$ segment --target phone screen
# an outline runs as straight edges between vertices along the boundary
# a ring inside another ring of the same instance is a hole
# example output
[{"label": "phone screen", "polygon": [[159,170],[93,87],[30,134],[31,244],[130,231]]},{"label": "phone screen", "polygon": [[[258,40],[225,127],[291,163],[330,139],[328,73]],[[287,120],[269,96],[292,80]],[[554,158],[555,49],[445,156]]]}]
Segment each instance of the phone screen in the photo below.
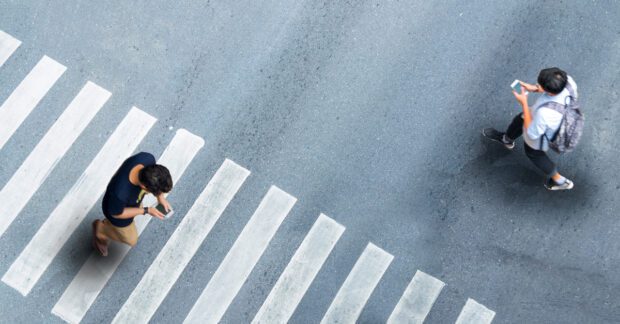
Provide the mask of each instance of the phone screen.
[{"label": "phone screen", "polygon": [[163,214],[164,214],[164,217],[167,218],[171,216],[172,216],[173,212],[171,209],[169,212],[166,212],[165,207],[161,204],[157,204],[157,206],[155,208],[158,210]]},{"label": "phone screen", "polygon": [[[521,94],[522,90],[522,87],[519,81],[520,80],[514,80],[512,84],[511,83],[511,88],[516,92],[519,94]],[[527,91],[526,92],[527,94]]]},{"label": "phone screen", "polygon": [[156,209],[160,211],[161,213],[165,215],[167,213],[164,206],[160,204],[159,203],[156,207]]}]

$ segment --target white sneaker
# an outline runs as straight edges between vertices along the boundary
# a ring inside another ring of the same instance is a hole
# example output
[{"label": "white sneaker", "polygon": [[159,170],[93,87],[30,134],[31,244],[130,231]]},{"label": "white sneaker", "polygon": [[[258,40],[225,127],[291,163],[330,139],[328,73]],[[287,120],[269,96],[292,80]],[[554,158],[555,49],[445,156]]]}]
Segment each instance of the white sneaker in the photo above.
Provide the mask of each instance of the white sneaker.
[{"label": "white sneaker", "polygon": [[571,180],[567,179],[566,179],[564,183],[560,184],[558,184],[550,178],[550,179],[545,182],[545,187],[549,190],[555,191],[558,190],[569,190],[573,188],[574,184]]},{"label": "white sneaker", "polygon": [[515,142],[514,140],[510,141],[505,135],[505,133],[497,131],[496,129],[492,128],[485,128],[482,132],[483,136],[484,136],[492,140],[499,142],[504,145],[507,149],[512,150],[515,146]]}]

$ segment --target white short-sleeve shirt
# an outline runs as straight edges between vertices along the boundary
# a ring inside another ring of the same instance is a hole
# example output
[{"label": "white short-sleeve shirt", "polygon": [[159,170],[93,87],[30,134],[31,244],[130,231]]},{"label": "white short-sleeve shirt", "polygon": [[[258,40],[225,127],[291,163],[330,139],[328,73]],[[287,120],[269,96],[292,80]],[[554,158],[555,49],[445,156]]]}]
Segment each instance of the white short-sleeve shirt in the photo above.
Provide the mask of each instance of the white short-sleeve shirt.
[{"label": "white short-sleeve shirt", "polygon": [[[530,109],[532,113],[532,121],[526,130],[524,126],[524,142],[530,147],[537,150],[547,151],[549,147],[548,142],[555,135],[561,124],[563,116],[562,114],[550,108],[542,107],[547,102],[553,101],[564,105],[569,94],[569,90],[566,88],[561,92],[553,97],[545,93],[538,97],[535,103]],[[573,89],[575,97],[577,97],[577,86],[572,78],[569,75],[567,79]]]}]

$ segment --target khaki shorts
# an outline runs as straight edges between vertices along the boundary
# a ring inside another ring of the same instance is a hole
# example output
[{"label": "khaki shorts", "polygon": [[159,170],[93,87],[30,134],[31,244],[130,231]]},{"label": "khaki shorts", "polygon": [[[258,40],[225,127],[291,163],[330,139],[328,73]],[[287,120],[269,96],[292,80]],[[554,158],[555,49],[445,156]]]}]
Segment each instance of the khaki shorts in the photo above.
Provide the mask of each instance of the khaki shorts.
[{"label": "khaki shorts", "polygon": [[135,221],[132,221],[131,224],[125,227],[117,227],[110,223],[108,219],[103,219],[102,224],[101,231],[108,237],[113,240],[122,242],[131,246],[135,246],[138,239],[138,235],[137,230],[135,225]]}]

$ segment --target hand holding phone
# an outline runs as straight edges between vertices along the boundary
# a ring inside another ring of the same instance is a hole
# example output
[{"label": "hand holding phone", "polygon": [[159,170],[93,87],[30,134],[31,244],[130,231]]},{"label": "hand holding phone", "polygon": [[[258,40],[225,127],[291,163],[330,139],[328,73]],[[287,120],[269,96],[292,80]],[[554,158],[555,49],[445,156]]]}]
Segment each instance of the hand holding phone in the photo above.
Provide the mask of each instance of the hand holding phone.
[{"label": "hand holding phone", "polygon": [[[511,87],[517,94],[521,94],[523,88],[519,80],[514,80],[512,84],[511,83]],[[529,93],[527,92],[529,91],[525,90],[525,94]]]},{"label": "hand holding phone", "polygon": [[172,209],[168,211],[166,211],[165,207],[161,204],[156,204],[158,205],[154,207],[163,214],[164,214],[164,219],[167,219],[171,217],[174,213],[174,212]]}]

